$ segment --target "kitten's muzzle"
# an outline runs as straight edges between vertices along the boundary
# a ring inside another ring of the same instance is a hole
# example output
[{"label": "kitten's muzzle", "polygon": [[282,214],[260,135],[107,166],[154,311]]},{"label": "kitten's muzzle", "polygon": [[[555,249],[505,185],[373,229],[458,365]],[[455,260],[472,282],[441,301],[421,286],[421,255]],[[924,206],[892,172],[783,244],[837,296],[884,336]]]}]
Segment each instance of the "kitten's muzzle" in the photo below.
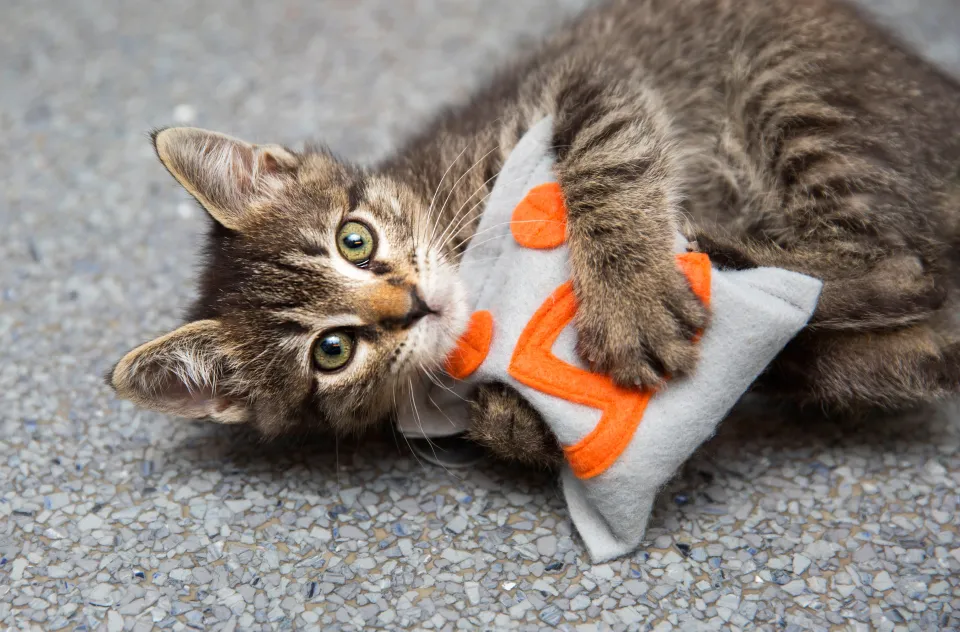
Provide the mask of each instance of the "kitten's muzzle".
[{"label": "kitten's muzzle", "polygon": [[428,315],[438,315],[437,311],[430,307],[422,297],[417,286],[408,285],[401,288],[381,291],[371,302],[372,314],[382,327],[390,329],[408,329]]}]

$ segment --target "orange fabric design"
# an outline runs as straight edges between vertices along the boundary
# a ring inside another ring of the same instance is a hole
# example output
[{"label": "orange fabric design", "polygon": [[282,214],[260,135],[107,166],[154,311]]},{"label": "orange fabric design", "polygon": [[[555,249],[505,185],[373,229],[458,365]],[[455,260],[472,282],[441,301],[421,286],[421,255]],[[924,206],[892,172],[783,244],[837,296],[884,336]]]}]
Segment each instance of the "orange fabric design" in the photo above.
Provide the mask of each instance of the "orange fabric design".
[{"label": "orange fabric design", "polygon": [[710,305],[711,291],[711,265],[707,254],[696,252],[687,252],[676,256],[677,263],[686,276],[695,295],[706,305]]},{"label": "orange fabric design", "polygon": [[[521,334],[508,368],[508,374],[523,384],[562,399],[599,409],[602,416],[593,431],[574,445],[563,447],[566,457],[575,475],[582,479],[589,479],[607,470],[625,450],[641,421],[643,413],[653,394],[649,389],[628,389],[617,386],[609,377],[593,373],[569,364],[555,357],[551,349],[559,334],[574,318],[577,307],[572,284],[567,282],[556,290],[535,313]],[[703,253],[685,253],[677,257],[678,263],[690,281],[693,290],[701,300],[709,304],[710,278],[710,261]]]},{"label": "orange fabric design", "polygon": [[448,357],[445,369],[448,374],[457,379],[465,379],[479,368],[488,355],[493,335],[493,320],[492,315],[489,311],[483,310],[472,314],[469,321],[467,331],[461,336],[453,353]]},{"label": "orange fabric design", "polygon": [[511,231],[516,241],[522,246],[533,249],[553,249],[563,244],[566,237],[566,210],[563,193],[558,183],[548,183],[535,186],[516,207],[511,219]]}]

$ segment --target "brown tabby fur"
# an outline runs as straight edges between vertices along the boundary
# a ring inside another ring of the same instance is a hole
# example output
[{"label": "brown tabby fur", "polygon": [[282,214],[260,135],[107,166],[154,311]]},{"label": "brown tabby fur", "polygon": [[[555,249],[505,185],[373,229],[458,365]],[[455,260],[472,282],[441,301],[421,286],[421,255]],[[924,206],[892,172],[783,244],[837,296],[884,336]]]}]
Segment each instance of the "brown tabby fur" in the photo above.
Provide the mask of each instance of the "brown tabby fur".
[{"label": "brown tabby fur", "polygon": [[[447,111],[371,171],[345,165],[323,153],[274,150],[278,157],[263,158],[268,186],[249,178],[227,195],[210,240],[210,261],[193,318],[208,321],[217,334],[181,346],[222,349],[209,363],[220,382],[206,382],[206,396],[239,420],[253,418],[266,434],[278,434],[302,423],[330,423],[337,431],[357,430],[379,420],[391,408],[382,395],[399,387],[367,370],[353,382],[330,386],[303,367],[303,349],[288,337],[310,338],[317,330],[309,321],[358,302],[329,266],[317,252],[344,213],[358,204],[390,220],[397,250],[416,242],[417,226],[439,224],[453,239],[437,247],[459,253],[470,240],[484,197],[513,145],[532,123],[553,114],[558,171],[569,210],[569,239],[574,284],[581,305],[577,321],[581,354],[622,384],[657,384],[663,374],[690,371],[698,359],[688,335],[709,320],[669,257],[673,232],[680,228],[721,266],[776,265],[824,278],[822,301],[810,325],[777,359],[756,387],[794,401],[843,411],[903,407],[948,396],[960,387],[957,268],[960,239],[960,85],[902,47],[843,3],[826,0],[613,0],[587,12],[529,56],[499,74],[467,103]],[[473,404],[475,438],[506,459],[555,463],[560,449],[536,416],[507,386],[482,387]],[[182,372],[161,345],[124,358],[112,378],[121,395],[161,410],[184,413],[184,406],[163,398],[167,390],[182,388]],[[210,211],[203,190],[221,188],[201,159],[195,172],[163,161]],[[393,354],[401,338],[386,338],[382,353]],[[300,329],[279,311],[301,313]],[[321,232],[311,251],[302,235]],[[415,286],[419,272],[411,268],[402,277]],[[304,271],[304,250],[314,253]]]}]

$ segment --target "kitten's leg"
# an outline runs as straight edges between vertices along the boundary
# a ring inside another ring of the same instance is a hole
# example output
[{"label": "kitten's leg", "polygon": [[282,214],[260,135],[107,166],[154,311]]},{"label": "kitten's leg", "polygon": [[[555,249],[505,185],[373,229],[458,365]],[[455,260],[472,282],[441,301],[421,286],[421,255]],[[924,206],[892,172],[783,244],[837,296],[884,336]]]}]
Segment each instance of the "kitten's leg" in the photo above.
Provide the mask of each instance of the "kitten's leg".
[{"label": "kitten's leg", "polygon": [[[766,234],[775,238],[768,246],[754,249],[758,262],[815,274],[826,282],[813,324],[818,329],[874,329],[896,327],[924,321],[943,305],[947,297],[946,252],[940,224],[942,198],[929,192],[928,177],[914,163],[928,159],[903,143],[904,121],[888,111],[852,96],[842,74],[827,82],[819,75],[791,77],[787,71],[779,84],[745,88],[743,119],[747,145],[755,148],[756,167],[770,174],[781,207],[766,220]],[[803,64],[783,62],[789,68]]]},{"label": "kitten's leg", "polygon": [[707,253],[715,265],[726,268],[743,269],[764,266],[780,267],[808,274],[824,280],[824,288],[810,326],[816,329],[831,330],[878,330],[924,322],[943,306],[948,294],[946,284],[920,255],[907,252],[889,252],[879,244],[864,244],[855,240],[811,242],[788,249],[750,239],[739,239],[725,236],[717,229],[694,229],[687,234],[699,251]]},{"label": "kitten's leg", "polygon": [[725,234],[715,227],[699,227],[690,236],[718,265],[734,267],[777,266],[810,274],[825,280],[822,295],[809,327],[785,349],[758,384],[758,388],[778,392],[797,401],[843,411],[880,407],[895,408],[937,399],[960,389],[960,333],[946,305],[950,281],[943,262],[948,260],[938,237],[936,196],[928,195],[899,143],[896,124],[875,111],[861,109],[856,100],[796,82],[782,87],[782,93],[797,99],[767,100],[772,106],[744,113],[745,145],[760,149],[755,153],[757,170],[769,173],[780,208],[752,218],[749,236]]},{"label": "kitten's leg", "polygon": [[621,385],[658,385],[666,374],[678,375],[694,369],[698,351],[691,341],[694,332],[705,326],[709,315],[676,265],[673,252],[681,194],[670,157],[669,126],[652,93],[619,98],[585,81],[574,81],[558,95],[554,140],[558,161],[555,171],[564,193],[568,212],[568,238],[572,279],[579,304],[577,316],[578,352],[597,370],[608,374]]},{"label": "kitten's leg", "polygon": [[478,387],[471,405],[471,427],[469,433],[470,438],[488,449],[499,458],[541,467],[556,467],[563,462],[563,454],[558,442],[538,413],[512,388],[503,384],[486,384]]},{"label": "kitten's leg", "polygon": [[832,332],[806,332],[793,341],[776,360],[756,384],[757,391],[784,397],[801,405],[811,405],[831,411],[845,413],[864,411],[878,408],[897,409],[945,398],[960,391],[960,340],[946,338],[929,325],[923,324],[897,330],[866,333]]}]

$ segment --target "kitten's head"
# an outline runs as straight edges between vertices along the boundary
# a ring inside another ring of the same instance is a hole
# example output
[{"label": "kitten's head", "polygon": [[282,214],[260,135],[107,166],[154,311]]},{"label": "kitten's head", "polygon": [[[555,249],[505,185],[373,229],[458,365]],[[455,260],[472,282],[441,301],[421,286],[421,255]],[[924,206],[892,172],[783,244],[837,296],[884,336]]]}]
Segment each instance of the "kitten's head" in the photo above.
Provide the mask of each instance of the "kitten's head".
[{"label": "kitten's head", "polygon": [[303,424],[344,433],[355,431],[386,416],[424,369],[441,364],[466,324],[465,296],[449,254],[441,251],[428,216],[429,203],[401,183],[342,163],[324,151],[293,152],[278,146],[257,146],[209,131],[173,127],[154,134],[155,147],[163,164],[213,218],[198,300],[186,325],[128,352],[107,378],[120,396],[152,410],[228,423],[252,422],[266,435],[277,435]]}]

